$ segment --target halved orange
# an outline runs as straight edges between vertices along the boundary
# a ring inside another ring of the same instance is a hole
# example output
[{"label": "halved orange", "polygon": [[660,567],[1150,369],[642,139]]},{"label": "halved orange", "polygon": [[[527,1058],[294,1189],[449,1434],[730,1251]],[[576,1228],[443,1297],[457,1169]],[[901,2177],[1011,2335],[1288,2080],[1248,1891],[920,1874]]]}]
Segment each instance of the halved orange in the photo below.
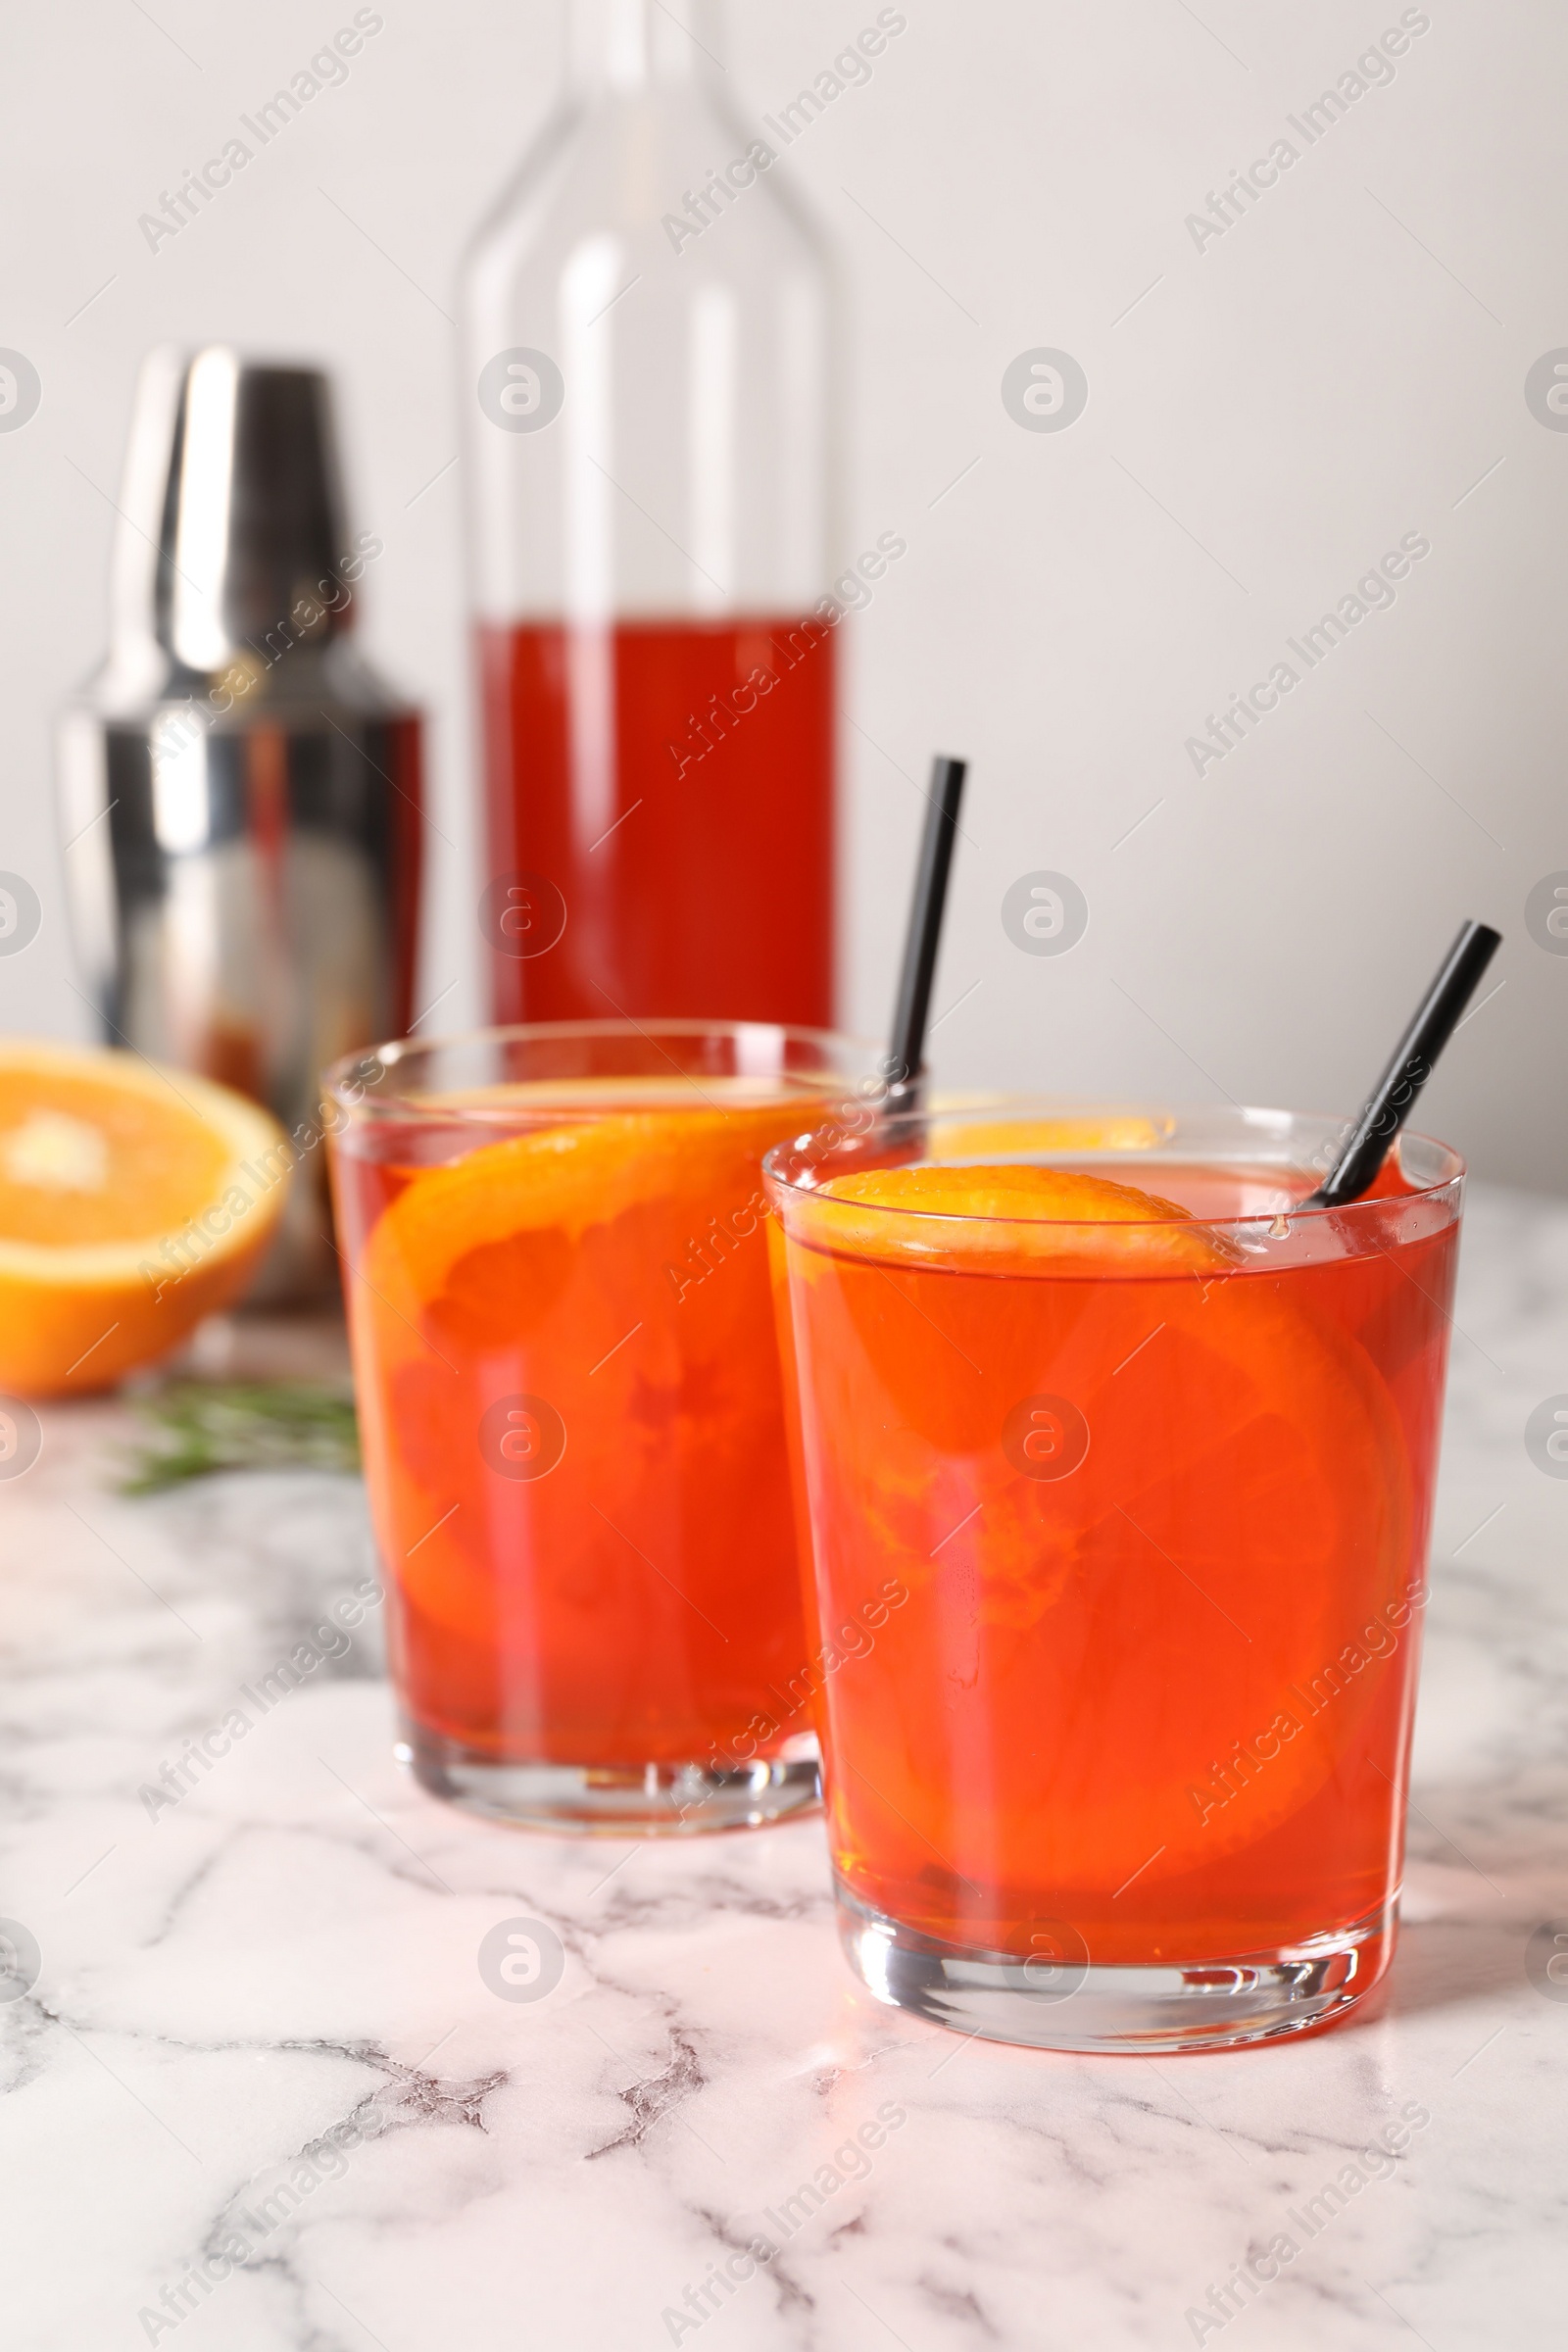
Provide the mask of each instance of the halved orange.
[{"label": "halved orange", "polygon": [[101,1389],[175,1346],[202,1317],[228,1303],[244,1287],[277,1221],[286,1193],[293,1152],[270,1115],[229,1090],[182,1071],[162,1068],[129,1053],[0,1040],[0,1387],[34,1396]]}]

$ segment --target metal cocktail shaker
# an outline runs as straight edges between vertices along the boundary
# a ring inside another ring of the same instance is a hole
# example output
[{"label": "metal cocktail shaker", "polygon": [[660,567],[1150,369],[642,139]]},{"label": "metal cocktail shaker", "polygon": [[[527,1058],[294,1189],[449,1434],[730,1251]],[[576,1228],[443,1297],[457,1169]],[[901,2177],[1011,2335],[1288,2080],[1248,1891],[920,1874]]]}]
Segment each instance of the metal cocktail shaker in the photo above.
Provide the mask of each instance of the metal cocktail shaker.
[{"label": "metal cocktail shaker", "polygon": [[252,1297],[304,1298],[326,1291],[336,1279],[319,1129],[319,1072],[335,1058],[409,1028],[420,860],[420,719],[373,674],[350,642],[358,581],[383,550],[374,534],[347,536],[326,378],[312,369],[252,364],[225,347],[151,354],[139,381],[115,550],[110,656],[60,728],[60,775],[66,866],[76,939],[107,1041],[229,1083],[271,1108],[300,1152],[285,1227]]}]

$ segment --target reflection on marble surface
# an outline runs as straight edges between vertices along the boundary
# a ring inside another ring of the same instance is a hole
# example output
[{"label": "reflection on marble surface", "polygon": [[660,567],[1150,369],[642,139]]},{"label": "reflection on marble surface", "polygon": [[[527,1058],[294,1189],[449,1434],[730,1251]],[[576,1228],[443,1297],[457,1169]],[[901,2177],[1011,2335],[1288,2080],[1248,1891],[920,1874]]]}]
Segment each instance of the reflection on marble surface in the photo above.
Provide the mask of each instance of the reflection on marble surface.
[{"label": "reflection on marble surface", "polygon": [[1568,1991],[1542,1924],[1568,1926],[1568,1483],[1537,1469],[1522,1436],[1531,1409],[1568,1387],[1568,1209],[1494,1192],[1473,1200],[1462,1268],[1400,1951],[1388,1984],[1347,2028],[1301,2042],[1203,2058],[1082,2060],[965,2041],[874,2006],[838,1957],[819,1824],[670,1846],[547,1840],[468,1821],[427,1799],[393,1766],[377,1607],[349,1623],[373,1567],[357,1485],[309,1474],[236,1474],[137,1502],[114,1493],[122,1404],[49,1409],[38,1464],[0,1491],[0,1910],[37,1941],[37,1982],[0,1981],[5,2343],[21,2352],[101,2352],[151,2341],[192,2352],[507,2352],[533,2344],[611,2352],[700,2341],[703,2352],[933,2352],[1063,2346],[1498,2347],[1556,2339],[1568,2106]]}]

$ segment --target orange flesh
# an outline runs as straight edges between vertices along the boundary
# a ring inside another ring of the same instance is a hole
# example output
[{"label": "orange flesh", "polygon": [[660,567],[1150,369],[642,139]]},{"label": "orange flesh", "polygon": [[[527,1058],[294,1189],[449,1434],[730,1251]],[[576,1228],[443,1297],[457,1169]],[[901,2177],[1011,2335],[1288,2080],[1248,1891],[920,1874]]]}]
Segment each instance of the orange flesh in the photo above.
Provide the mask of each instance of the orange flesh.
[{"label": "orange flesh", "polygon": [[[229,1160],[228,1146],[170,1092],[166,1101],[81,1076],[13,1066],[0,1068],[0,1239],[54,1248],[74,1248],[178,1231],[185,1219],[208,1204]],[[17,1178],[18,1167],[35,1170],[31,1180]]]}]

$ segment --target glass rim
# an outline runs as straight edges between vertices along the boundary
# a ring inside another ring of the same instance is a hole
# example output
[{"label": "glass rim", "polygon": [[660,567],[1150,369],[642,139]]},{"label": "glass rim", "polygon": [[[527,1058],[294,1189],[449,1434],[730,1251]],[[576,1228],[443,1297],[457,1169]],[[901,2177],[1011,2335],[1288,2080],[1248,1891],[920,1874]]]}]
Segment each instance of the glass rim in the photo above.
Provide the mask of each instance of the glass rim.
[{"label": "glass rim", "polygon": [[[998,1126],[1013,1121],[1089,1117],[1160,1120],[1172,1140],[1184,1122],[1220,1119],[1234,1123],[1238,1137],[1282,1138],[1301,1124],[1343,1141],[1354,1123],[1354,1116],[1254,1105],[1185,1104],[1039,1097],[975,1096],[955,1102],[934,1102],[923,1108],[875,1114],[874,1123],[842,1140],[870,1142],[879,1133],[896,1141],[925,1125],[964,1120]],[[771,1147],[761,1162],[768,1193],[843,1217],[894,1217],[935,1231],[978,1226],[1103,1230],[1105,1220],[954,1211],[857,1200],[829,1193],[782,1171],[782,1165],[833,1131],[828,1125]],[[1283,1214],[1292,1221],[1371,1214],[1461,1193],[1469,1169],[1460,1152],[1439,1139],[1405,1126],[1390,1143],[1391,1152],[1422,1145],[1446,1161],[1444,1173],[1426,1181],[1401,1168],[1411,1189],[1396,1196],[1363,1196],[1343,1205],[1292,1203],[1221,1216],[1138,1219],[1140,1229],[1174,1226],[1219,1231],[1274,1224]],[[1070,1149],[1036,1154],[1043,1163],[1095,1161],[1098,1172],[1122,1167],[1130,1186],[1134,1168],[1241,1162],[1243,1152],[1123,1147]],[[1312,1173],[1299,1159],[1277,1163]],[[819,1171],[828,1155],[824,1152],[811,1165]],[[939,1164],[988,1164],[957,1159]]]},{"label": "glass rim", "polygon": [[661,1037],[732,1039],[762,1036],[822,1049],[828,1076],[849,1081],[873,1072],[882,1048],[852,1033],[790,1023],[678,1016],[638,1019],[628,1016],[595,1017],[545,1022],[495,1024],[425,1039],[410,1035],[340,1056],[321,1072],[322,1093],[350,1113],[448,1125],[457,1120],[515,1119],[516,1104],[488,1106],[476,1101],[440,1102],[396,1089],[381,1090],[379,1082],[418,1056],[517,1044],[587,1039],[640,1038],[655,1044]]}]

